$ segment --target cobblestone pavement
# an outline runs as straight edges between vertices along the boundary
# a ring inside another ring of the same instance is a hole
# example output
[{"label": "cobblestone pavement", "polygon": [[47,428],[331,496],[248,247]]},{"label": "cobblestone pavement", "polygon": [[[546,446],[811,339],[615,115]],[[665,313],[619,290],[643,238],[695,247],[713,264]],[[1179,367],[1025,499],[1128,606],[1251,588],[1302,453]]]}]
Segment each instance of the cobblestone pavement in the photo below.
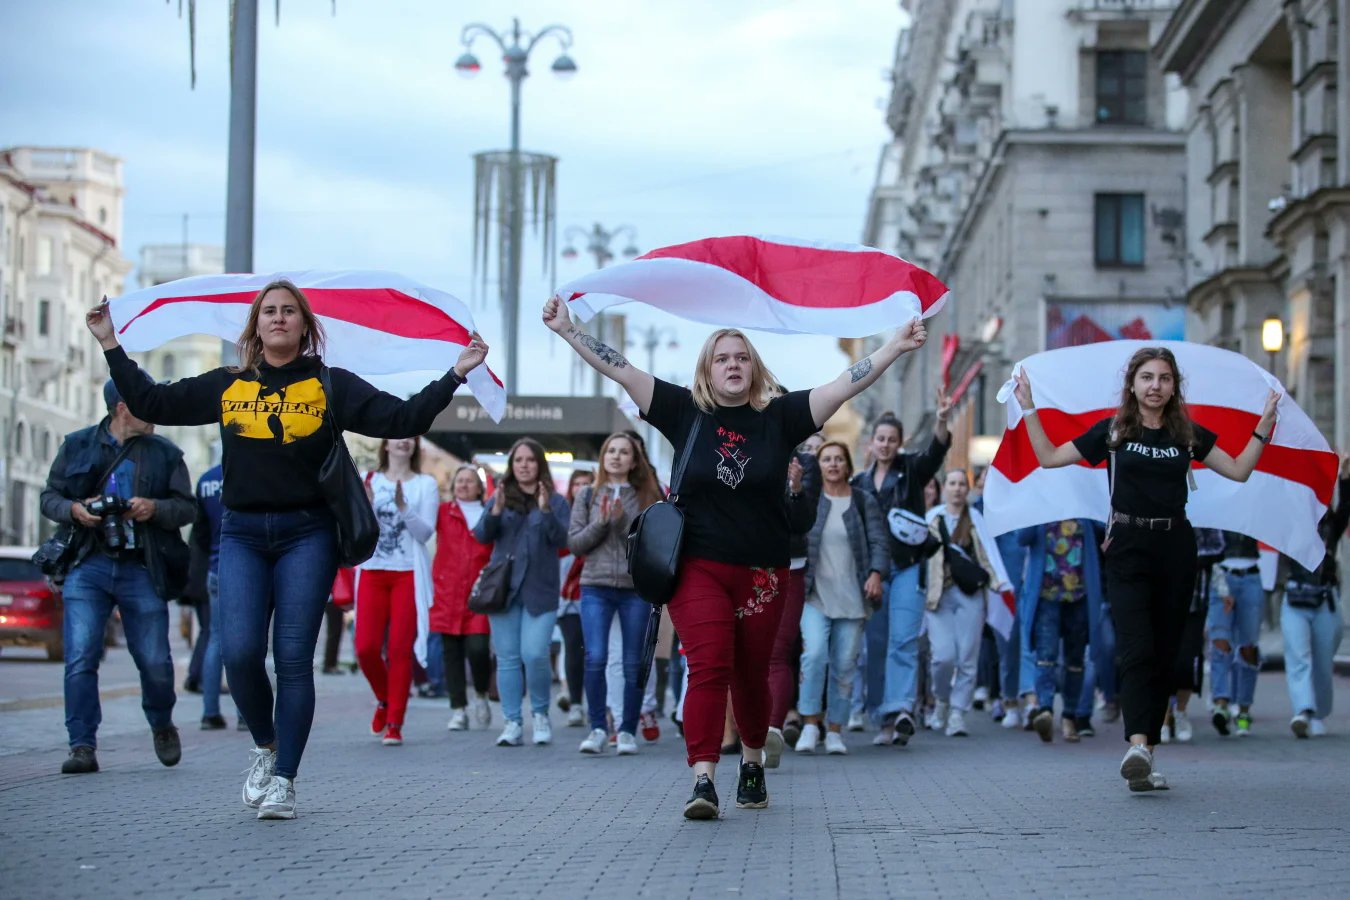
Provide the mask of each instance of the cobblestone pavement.
[{"label": "cobblestone pavement", "polygon": [[0,711],[0,882],[0,897],[504,897],[894,897],[1134,896],[1160,890],[1182,896],[1282,895],[1341,896],[1350,879],[1350,822],[1345,787],[1350,770],[1350,718],[1333,716],[1329,738],[1296,742],[1289,733],[1282,677],[1261,677],[1253,736],[1222,739],[1199,720],[1193,745],[1162,748],[1158,764],[1175,786],[1169,793],[1131,795],[1115,771],[1123,748],[1117,724],[1079,745],[1043,745],[1031,734],[1003,731],[982,714],[972,715],[973,735],[959,740],[921,733],[908,748],[872,748],[869,734],[849,734],[849,757],[789,756],[768,778],[771,806],[760,812],[733,808],[735,767],[724,765],[716,778],[725,809],[718,822],[687,822],[679,815],[689,787],[681,743],[665,720],[662,738],[635,757],[584,757],[575,750],[584,733],[554,714],[555,746],[495,748],[496,728],[448,734],[444,701],[413,700],[402,748],[385,748],[367,733],[370,699],[360,676],[319,676],[319,711],[298,784],[299,820],[261,823],[239,804],[239,791],[249,743],[244,733],[197,731],[200,698],[180,696],[184,762],[167,771],[155,761],[135,695],[108,698],[96,776],[61,776],[60,706]]}]

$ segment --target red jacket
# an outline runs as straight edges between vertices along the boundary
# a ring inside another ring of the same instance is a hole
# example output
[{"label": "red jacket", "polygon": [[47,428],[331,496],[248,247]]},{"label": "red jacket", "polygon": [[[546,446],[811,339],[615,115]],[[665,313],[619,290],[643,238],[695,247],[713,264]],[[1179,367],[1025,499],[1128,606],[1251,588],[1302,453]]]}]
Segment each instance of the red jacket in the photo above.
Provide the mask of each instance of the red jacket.
[{"label": "red jacket", "polygon": [[478,543],[458,504],[453,500],[440,505],[437,522],[437,546],[432,568],[434,592],[434,602],[430,610],[430,631],[455,635],[490,633],[487,615],[470,613],[467,603],[471,588],[479,573],[491,557],[492,545]]}]

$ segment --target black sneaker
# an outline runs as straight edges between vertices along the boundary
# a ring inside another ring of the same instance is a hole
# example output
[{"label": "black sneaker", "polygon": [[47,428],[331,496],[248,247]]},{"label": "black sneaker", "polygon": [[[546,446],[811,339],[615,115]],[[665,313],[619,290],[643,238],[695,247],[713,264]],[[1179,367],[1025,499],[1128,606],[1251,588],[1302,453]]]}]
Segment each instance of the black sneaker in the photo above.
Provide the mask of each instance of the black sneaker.
[{"label": "black sneaker", "polygon": [[1048,743],[1053,742],[1053,733],[1054,719],[1053,712],[1047,708],[1042,708],[1034,712],[1031,718],[1032,726],[1042,741]]},{"label": "black sneaker", "polygon": [[916,732],[915,723],[910,713],[902,712],[897,715],[894,724],[894,734],[893,743],[900,746],[906,746],[910,739]]},{"label": "black sneaker", "polygon": [[764,770],[761,764],[748,762],[742,762],[737,787],[737,795],[736,804],[737,808],[763,809],[768,806],[768,797],[765,783]]},{"label": "black sneaker", "polygon": [[204,716],[201,720],[200,726],[201,730],[222,730],[227,728],[227,723],[222,715],[217,714],[212,716]]},{"label": "black sneaker", "polygon": [[1077,732],[1080,737],[1095,737],[1095,730],[1092,724],[1091,718],[1087,716],[1074,717],[1074,722]]},{"label": "black sneaker", "polygon": [[178,731],[173,725],[153,731],[153,740],[155,753],[160,762],[167,767],[171,767],[177,764],[181,758],[181,744]]},{"label": "black sneaker", "polygon": [[687,802],[684,811],[684,818],[698,820],[716,819],[719,815],[719,800],[712,781],[707,775],[699,775],[690,798]]},{"label": "black sneaker", "polygon": [[99,768],[94,748],[86,746],[78,746],[70,749],[68,758],[63,763],[61,768],[62,774],[82,774],[98,772]]}]

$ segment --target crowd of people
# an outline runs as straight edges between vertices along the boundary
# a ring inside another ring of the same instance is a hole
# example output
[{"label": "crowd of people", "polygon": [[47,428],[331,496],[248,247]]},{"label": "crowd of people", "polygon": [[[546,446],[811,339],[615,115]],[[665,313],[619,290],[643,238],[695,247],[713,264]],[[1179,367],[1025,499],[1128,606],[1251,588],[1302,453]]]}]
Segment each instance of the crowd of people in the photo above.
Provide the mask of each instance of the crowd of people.
[{"label": "crowd of people", "polygon": [[[354,601],[356,657],[374,700],[370,732],[390,747],[419,736],[407,720],[409,694],[435,636],[453,732],[494,727],[490,697],[500,700],[499,747],[509,748],[530,742],[550,745],[558,648],[563,672],[556,699],[584,754],[631,755],[658,736],[667,710],[683,736],[694,783],[683,814],[693,820],[721,815],[715,768],[723,755],[739,756],[735,806],[754,810],[769,805],[765,770],[781,767],[787,754],[849,754],[848,733],[874,729],[873,746],[904,747],[923,729],[946,739],[969,736],[971,715],[984,710],[1004,727],[1075,744],[1121,716],[1128,747],[1119,771],[1132,792],[1169,789],[1153,758],[1159,744],[1193,739],[1190,705],[1209,670],[1209,717],[1218,735],[1251,734],[1264,602],[1256,542],[1241,534],[1192,528],[1185,514],[1192,465],[1240,482],[1248,478],[1271,435],[1279,397],[1272,392],[1253,433],[1234,457],[1188,415],[1178,363],[1166,349],[1139,350],[1124,373],[1118,410],[1069,442],[1054,445],[1040,425],[1030,380],[1019,374],[1016,392],[1039,465],[1108,464],[1112,502],[1100,520],[1070,518],[995,536],[985,523],[980,473],[947,464],[949,399],[938,390],[934,434],[919,451],[906,451],[903,424],[889,412],[872,423],[859,468],[849,446],[820,434],[827,419],[927,337],[918,319],[827,385],[792,392],[773,376],[743,332],[723,328],[706,339],[688,388],[652,377],[576,326],[557,297],[545,304],[542,321],[590,365],[622,387],[685,463],[677,493],[685,524],[678,577],[662,619],[655,672],[642,670],[651,607],[638,592],[627,565],[630,524],[667,494],[636,432],[610,434],[593,472],[577,472],[560,492],[541,443],[521,437],[490,484],[466,464],[443,486],[422,470],[420,436],[488,350],[476,336],[449,373],[406,401],[379,392],[351,373],[323,366],[323,330],[298,288],[278,281],[257,294],[241,343],[241,366],[157,385],[119,348],[104,305],[87,318],[109,361],[108,419],[63,444],[42,502],[45,515],[76,528],[81,554],[67,578],[67,719],[72,750],[63,772],[96,772],[97,662],[91,642],[114,604],[120,606],[142,679],[157,755],[168,766],[179,760],[165,631],[147,600],[170,595],[171,533],[197,515],[195,537],[209,563],[202,728],[225,728],[218,703],[221,661],[240,717],[255,744],[241,796],[263,819],[295,817],[295,781],[314,712],[313,658],[320,625],[336,598]],[[1341,455],[1339,498],[1320,525],[1329,554],[1314,571],[1285,560],[1278,575],[1293,736],[1319,737],[1331,708],[1332,657],[1341,639],[1336,545],[1350,523],[1350,454]],[[343,428],[381,438],[376,468],[360,477],[379,535],[349,584],[337,574],[348,546],[320,483]],[[225,462],[200,479],[194,503],[177,451],[150,424],[220,424]],[[116,493],[126,484],[132,546],[108,546],[86,498]],[[474,609],[489,573],[501,583],[501,603]],[[276,691],[263,668],[270,633]]]}]

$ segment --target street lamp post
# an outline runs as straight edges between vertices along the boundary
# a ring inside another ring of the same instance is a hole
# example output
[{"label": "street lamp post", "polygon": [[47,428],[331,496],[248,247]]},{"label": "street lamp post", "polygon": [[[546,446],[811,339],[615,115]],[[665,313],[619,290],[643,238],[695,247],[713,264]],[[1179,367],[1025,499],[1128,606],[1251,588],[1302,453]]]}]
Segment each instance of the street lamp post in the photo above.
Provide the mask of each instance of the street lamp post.
[{"label": "street lamp post", "polygon": [[[569,226],[564,236],[569,245],[560,254],[566,259],[576,259],[580,253],[572,243],[575,239],[582,243],[586,252],[594,257],[597,269],[602,269],[616,257],[611,245],[625,235],[628,241],[619,253],[630,258],[638,255],[639,251],[636,245],[637,231],[630,225],[621,225],[611,230],[596,222],[588,232],[577,226]],[[601,313],[594,318],[595,337],[602,342],[606,341],[606,317]],[[593,375],[593,395],[603,396],[604,380],[598,370]]]},{"label": "street lamp post", "polygon": [[1264,320],[1262,326],[1262,347],[1269,355],[1268,368],[1273,376],[1275,372],[1275,364],[1276,356],[1282,348],[1284,337],[1284,332],[1282,320],[1274,315]]},{"label": "street lamp post", "polygon": [[[679,349],[678,336],[674,329],[668,326],[649,325],[643,328],[633,328],[632,331],[638,340],[629,342],[636,344],[641,344],[647,352],[647,372],[656,378],[656,363],[655,354],[663,339],[667,341],[667,349]],[[651,423],[647,421],[647,441],[649,457],[655,447],[656,429]]]},{"label": "street lamp post", "polygon": [[520,99],[522,82],[528,74],[527,65],[528,57],[540,40],[554,34],[563,49],[550,68],[561,77],[576,73],[577,65],[566,52],[573,42],[570,29],[560,25],[549,25],[534,35],[524,31],[516,17],[509,32],[503,34],[482,23],[467,24],[460,35],[464,51],[455,63],[455,69],[464,76],[472,76],[481,70],[481,64],[471,51],[473,41],[480,36],[489,37],[500,47],[506,67],[505,73],[511,84],[511,134],[508,200],[508,258],[504,321],[508,356],[506,382],[509,390],[518,390],[518,331],[523,228],[524,224],[520,156]]}]

